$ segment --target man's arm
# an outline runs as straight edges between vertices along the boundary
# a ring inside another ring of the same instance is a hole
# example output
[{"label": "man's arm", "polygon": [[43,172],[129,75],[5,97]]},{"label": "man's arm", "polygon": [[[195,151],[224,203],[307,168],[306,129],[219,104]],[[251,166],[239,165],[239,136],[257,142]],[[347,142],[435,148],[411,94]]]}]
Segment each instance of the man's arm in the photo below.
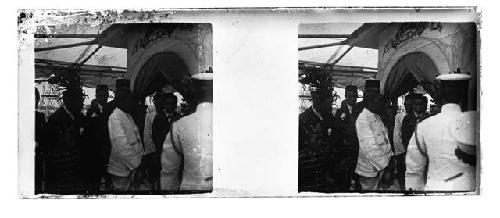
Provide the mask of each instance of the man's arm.
[{"label": "man's arm", "polygon": [[122,121],[117,117],[111,116],[108,121],[109,134],[111,143],[112,149],[120,158],[127,167],[132,170],[138,167],[141,161],[141,155],[134,149],[133,145],[139,142],[129,142]]},{"label": "man's arm", "polygon": [[[412,138],[410,140],[408,148],[406,155],[406,166],[405,181],[405,185],[407,189],[418,190],[423,190],[424,186],[425,186],[424,181],[424,172],[427,163],[427,159],[422,152],[427,153],[426,147],[420,134],[418,135],[413,134]],[[417,136],[420,143],[421,152],[416,142],[416,138]]]},{"label": "man's arm", "polygon": [[152,125],[153,121],[152,117],[154,117],[153,114],[154,113],[148,113],[145,118],[144,136],[145,154],[148,154],[156,151],[156,149],[152,139]]},{"label": "man's arm", "polygon": [[399,116],[399,113],[395,118],[395,124],[393,132],[393,139],[394,147],[399,149],[403,149],[403,153],[404,151],[404,147],[402,141],[402,135],[401,131],[402,123],[402,116]]},{"label": "man's arm", "polygon": [[[162,167],[161,174],[161,190],[179,190],[180,186],[180,169],[182,158],[181,153],[180,155],[181,149],[173,146],[178,146],[178,143],[174,144],[173,139],[175,140],[174,128],[167,134],[166,139],[163,145],[163,150],[161,156],[161,163]],[[172,137],[171,134],[174,134]]]}]

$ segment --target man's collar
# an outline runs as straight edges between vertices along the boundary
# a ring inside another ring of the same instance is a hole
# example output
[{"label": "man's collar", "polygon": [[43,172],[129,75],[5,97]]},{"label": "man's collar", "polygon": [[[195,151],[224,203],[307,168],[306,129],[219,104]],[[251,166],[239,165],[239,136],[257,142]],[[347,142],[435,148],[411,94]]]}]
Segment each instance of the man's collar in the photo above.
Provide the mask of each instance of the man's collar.
[{"label": "man's collar", "polygon": [[162,111],[156,111],[157,114],[161,113],[167,117],[171,116],[175,114],[175,111],[170,113],[165,110],[160,110]]},{"label": "man's collar", "polygon": [[98,107],[100,112],[102,112],[104,107],[105,106],[98,103]]},{"label": "man's collar", "polygon": [[129,113],[125,111],[118,107],[116,107],[115,110],[117,110],[121,113],[126,115],[130,114]]},{"label": "man's collar", "polygon": [[417,118],[419,118],[425,115],[425,112],[424,112],[420,114],[415,113],[417,112],[413,112],[413,115]]},{"label": "man's collar", "polygon": [[380,115],[376,113],[371,111],[365,107],[365,108],[362,109],[365,110],[369,113],[367,114],[371,114],[371,115],[380,119],[381,116]]}]

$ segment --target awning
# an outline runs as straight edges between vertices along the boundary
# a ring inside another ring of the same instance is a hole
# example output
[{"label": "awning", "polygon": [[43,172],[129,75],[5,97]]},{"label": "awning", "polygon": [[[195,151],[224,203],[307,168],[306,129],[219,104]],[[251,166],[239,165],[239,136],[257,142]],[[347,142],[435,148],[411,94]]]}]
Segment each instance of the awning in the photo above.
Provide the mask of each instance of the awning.
[{"label": "awning", "polygon": [[[134,30],[138,30],[155,29],[160,28],[164,30],[169,34],[172,34],[174,30],[179,29],[187,28],[191,28],[195,25],[188,23],[137,23],[121,24],[113,24],[103,31],[97,39],[97,43],[104,46],[116,48],[127,48],[127,38],[123,35]],[[151,38],[157,37],[152,35]]]},{"label": "awning", "polygon": [[[111,89],[115,88],[114,87],[115,80],[122,77],[126,74],[126,68],[122,67],[112,66],[84,65],[80,67],[80,77],[82,85],[90,88],[94,88],[98,85],[105,84]],[[75,65],[71,62],[66,62],[43,59],[35,59],[35,81],[46,81],[53,75],[65,72],[64,70]]]},{"label": "awning", "polygon": [[359,23],[344,23],[342,24],[300,24],[299,29],[299,77],[303,74],[303,70],[314,68],[316,72],[325,73],[329,74],[333,81],[335,87],[340,88],[344,88],[349,85],[356,85],[360,90],[364,90],[364,84],[366,79],[372,79],[376,77],[377,73],[378,49],[351,46],[347,44],[347,40],[353,37],[351,34],[363,25]]},{"label": "awning", "polygon": [[350,38],[346,39],[345,43],[356,47],[364,48],[379,49],[378,41],[379,42],[378,38],[380,35],[391,23],[365,23],[353,32]]},{"label": "awning", "polygon": [[340,88],[344,88],[349,85],[355,85],[360,90],[364,90],[365,80],[375,78],[377,72],[376,68],[363,67],[357,66],[350,66],[330,65],[326,64],[303,61],[299,61],[299,77],[304,73],[303,70],[307,70],[309,68],[314,68],[319,70],[319,72],[329,74],[332,79],[334,83],[334,87]]},{"label": "awning", "polygon": [[50,26],[45,29],[41,28],[35,35],[35,81],[46,81],[53,74],[60,73],[65,68],[84,62],[83,66],[80,67],[81,71],[81,82],[84,87],[93,88],[101,84],[105,84],[113,90],[116,79],[125,76],[127,69],[127,50],[122,48],[116,48],[97,45],[98,39],[102,38],[99,33],[102,26],[85,23],[85,25],[76,27],[72,25],[69,26],[61,25]]}]

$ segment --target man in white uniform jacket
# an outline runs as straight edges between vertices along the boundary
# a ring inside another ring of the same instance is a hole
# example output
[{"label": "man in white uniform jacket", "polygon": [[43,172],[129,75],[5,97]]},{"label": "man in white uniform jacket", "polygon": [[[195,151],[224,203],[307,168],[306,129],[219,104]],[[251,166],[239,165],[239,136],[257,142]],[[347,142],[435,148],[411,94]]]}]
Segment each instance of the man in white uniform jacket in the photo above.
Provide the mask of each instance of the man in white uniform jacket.
[{"label": "man in white uniform jacket", "polygon": [[355,172],[360,176],[360,183],[363,190],[376,190],[384,169],[386,168],[392,155],[391,147],[388,136],[388,131],[379,115],[382,111],[384,107],[383,96],[377,95],[367,100],[367,105],[363,110],[356,121],[356,129],[359,140],[359,153],[358,160]]},{"label": "man in white uniform jacket", "polygon": [[143,148],[140,137],[139,130],[130,114],[134,107],[134,98],[131,92],[128,90],[122,90],[115,98],[118,106],[115,108],[108,121],[109,133],[111,144],[111,151],[107,171],[110,175],[113,190],[118,191],[124,191],[129,190],[132,182],[135,171],[140,164],[143,153]]},{"label": "man in white uniform jacket", "polygon": [[212,92],[212,73],[200,73],[192,77],[196,90],[196,97],[199,102],[194,113],[184,117],[172,124],[172,128],[166,137],[163,147],[161,158],[162,169],[161,174],[161,186],[162,190],[179,190],[202,191],[212,191],[212,147],[213,143],[212,138],[213,115]]},{"label": "man in white uniform jacket", "polygon": [[[454,180],[460,179],[464,175],[471,173],[474,169],[469,165],[458,159],[455,153],[458,143],[452,135],[450,131],[450,126],[453,121],[457,120],[458,116],[462,113],[460,105],[466,102],[463,98],[467,96],[468,81],[471,76],[464,74],[453,73],[438,76],[437,79],[441,80],[440,87],[440,95],[444,104],[440,113],[434,116],[430,117],[418,124],[409,144],[406,156],[406,188],[414,190],[439,191],[471,191],[476,187],[461,187],[455,186]],[[427,177],[425,171],[428,163]]]}]

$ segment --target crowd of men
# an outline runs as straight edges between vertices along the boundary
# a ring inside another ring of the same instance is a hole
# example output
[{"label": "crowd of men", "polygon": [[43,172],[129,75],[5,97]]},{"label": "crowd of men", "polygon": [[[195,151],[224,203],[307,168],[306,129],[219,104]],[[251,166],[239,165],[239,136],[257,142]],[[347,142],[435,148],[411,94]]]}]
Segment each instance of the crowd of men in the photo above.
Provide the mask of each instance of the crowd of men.
[{"label": "crowd of men", "polygon": [[[85,115],[82,113],[84,96],[82,89],[78,87],[68,87],[63,93],[62,106],[50,116],[46,122],[43,114],[36,111],[35,130],[36,153],[35,168],[35,193],[84,194],[115,193],[127,193],[137,191],[152,193],[160,193],[164,191],[211,191],[212,184],[212,73],[202,73],[193,76],[194,94],[193,104],[197,107],[192,113],[180,115],[177,111],[177,97],[171,93],[167,93],[160,90],[155,93],[153,99],[155,109],[149,112],[139,104],[139,100],[130,89],[130,81],[125,79],[117,79],[114,99],[108,102],[109,92],[107,85],[99,85],[96,89],[96,95]],[[36,106],[40,98],[36,89]]]},{"label": "crowd of men", "polygon": [[380,95],[380,82],[376,80],[367,80],[362,101],[357,103],[358,91],[356,86],[347,86],[345,90],[345,99],[337,111],[332,113],[332,93],[324,87],[311,87],[312,106],[299,115],[299,165],[298,176],[299,192],[339,192],[383,190],[414,191],[474,191],[476,178],[476,111],[461,112],[466,103],[469,75],[454,73],[437,77],[440,82],[439,97],[442,103],[441,107],[434,106],[428,114],[427,110],[428,98],[422,94],[409,93],[404,98],[404,111],[399,113],[389,100]]}]

